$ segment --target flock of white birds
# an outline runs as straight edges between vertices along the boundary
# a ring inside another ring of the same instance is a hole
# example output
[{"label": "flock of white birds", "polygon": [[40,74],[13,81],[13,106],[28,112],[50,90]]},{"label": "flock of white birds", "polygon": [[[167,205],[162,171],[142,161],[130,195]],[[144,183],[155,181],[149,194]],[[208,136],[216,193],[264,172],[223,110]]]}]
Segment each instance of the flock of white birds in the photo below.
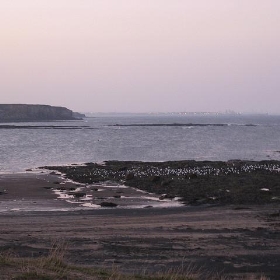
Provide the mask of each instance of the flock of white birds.
[{"label": "flock of white birds", "polygon": [[100,177],[104,179],[109,178],[124,179],[128,173],[132,173],[136,177],[140,178],[158,176],[173,176],[179,179],[184,179],[191,175],[204,176],[210,175],[214,176],[236,174],[245,173],[249,173],[260,170],[270,172],[280,172],[280,165],[275,163],[269,163],[261,164],[257,163],[255,164],[244,164],[235,166],[231,165],[227,167],[218,168],[207,165],[200,167],[173,168],[169,167],[162,168],[154,166],[146,167],[148,166],[135,166],[131,168],[124,170],[119,171],[105,169],[105,168],[100,166],[100,168],[96,167],[89,172],[85,173],[79,176],[88,178],[96,176]]}]

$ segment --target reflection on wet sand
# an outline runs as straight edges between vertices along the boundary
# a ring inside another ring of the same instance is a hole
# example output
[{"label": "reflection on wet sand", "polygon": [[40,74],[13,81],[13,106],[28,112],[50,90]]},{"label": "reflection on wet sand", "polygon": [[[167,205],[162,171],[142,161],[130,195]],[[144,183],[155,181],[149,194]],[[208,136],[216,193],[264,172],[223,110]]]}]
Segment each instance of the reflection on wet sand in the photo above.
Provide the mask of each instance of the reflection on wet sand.
[{"label": "reflection on wet sand", "polygon": [[67,186],[68,184],[73,182],[67,180],[61,182],[58,186],[53,188],[53,192],[58,196],[56,198],[88,208],[95,208],[95,209],[107,207],[130,208],[162,207],[178,207],[183,206],[178,197],[171,199],[166,198],[134,188],[110,182],[105,182],[97,184],[80,185],[75,188]]}]

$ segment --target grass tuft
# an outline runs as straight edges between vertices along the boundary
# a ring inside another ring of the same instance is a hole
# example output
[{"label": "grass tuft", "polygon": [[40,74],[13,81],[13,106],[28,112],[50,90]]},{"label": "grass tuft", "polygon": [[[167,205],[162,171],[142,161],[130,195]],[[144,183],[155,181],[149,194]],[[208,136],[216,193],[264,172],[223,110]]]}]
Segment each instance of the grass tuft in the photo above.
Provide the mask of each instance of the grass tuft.
[{"label": "grass tuft", "polygon": [[[192,264],[187,265],[183,262],[181,266],[152,274],[146,271],[137,275],[126,274],[122,273],[118,267],[113,265],[111,269],[105,268],[100,268],[77,266],[67,263],[65,259],[65,255],[67,244],[61,241],[57,241],[52,244],[48,256],[29,258],[23,258],[16,256],[12,251],[7,251],[0,254],[0,280],[75,280],[79,279],[88,280],[198,280],[202,279],[207,280],[232,280],[233,278],[218,274],[214,275],[203,271],[199,268]],[[263,275],[259,276],[253,275],[248,275],[238,279],[247,280],[270,280],[269,278]]]},{"label": "grass tuft", "polygon": [[7,251],[1,252],[0,255],[0,267],[7,266],[12,266],[13,264],[13,260],[16,256],[15,255],[12,251],[8,250]]},{"label": "grass tuft", "polygon": [[16,280],[54,280],[53,276],[44,275],[36,272],[25,272],[27,273],[22,273],[22,274],[17,276],[12,279]]}]

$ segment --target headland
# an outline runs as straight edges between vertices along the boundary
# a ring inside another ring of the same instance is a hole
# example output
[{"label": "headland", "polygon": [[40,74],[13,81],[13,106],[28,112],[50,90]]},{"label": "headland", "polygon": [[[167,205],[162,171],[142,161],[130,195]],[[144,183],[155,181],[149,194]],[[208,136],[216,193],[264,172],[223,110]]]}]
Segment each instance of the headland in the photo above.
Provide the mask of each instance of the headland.
[{"label": "headland", "polygon": [[75,120],[82,119],[85,115],[78,113],[72,111],[64,107],[60,107],[45,105],[18,104],[0,104],[0,122],[26,122],[43,121],[66,120]]}]

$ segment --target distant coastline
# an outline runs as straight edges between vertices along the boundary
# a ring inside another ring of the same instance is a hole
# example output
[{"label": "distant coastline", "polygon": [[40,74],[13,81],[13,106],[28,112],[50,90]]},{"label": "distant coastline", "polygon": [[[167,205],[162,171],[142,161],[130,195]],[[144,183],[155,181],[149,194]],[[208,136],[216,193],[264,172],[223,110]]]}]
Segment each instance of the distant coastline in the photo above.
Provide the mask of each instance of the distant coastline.
[{"label": "distant coastline", "polygon": [[32,121],[30,122],[37,121],[44,121],[67,120],[78,120],[83,119],[86,115],[79,113],[75,112],[65,107],[52,106],[48,105],[14,104],[0,104],[0,122],[21,122]]}]

